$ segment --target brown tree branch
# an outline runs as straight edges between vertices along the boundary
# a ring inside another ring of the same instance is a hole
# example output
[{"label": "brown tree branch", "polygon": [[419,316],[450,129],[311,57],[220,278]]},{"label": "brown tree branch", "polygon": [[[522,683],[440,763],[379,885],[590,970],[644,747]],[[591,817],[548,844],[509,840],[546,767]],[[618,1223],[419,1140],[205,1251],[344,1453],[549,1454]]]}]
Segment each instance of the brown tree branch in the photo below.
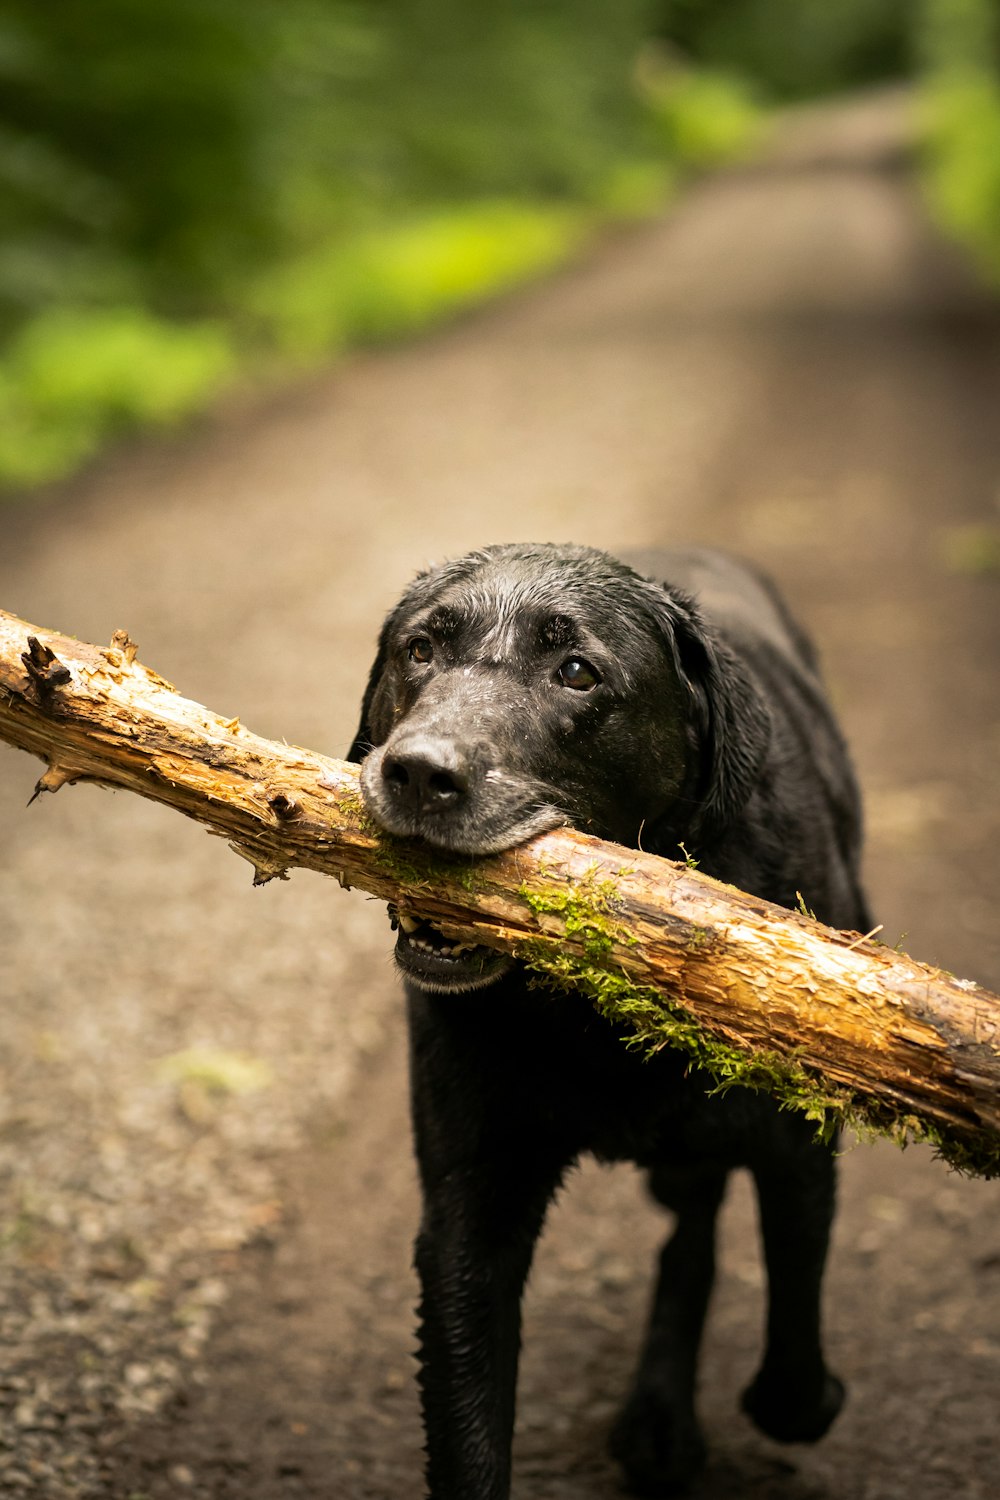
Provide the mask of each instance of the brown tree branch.
[{"label": "brown tree branch", "polygon": [[135,645],[120,631],[104,649],[33,627],[0,611],[0,738],[47,761],[35,795],[84,779],[131,791],[178,809],[227,839],[254,867],[256,884],[301,867],[326,873],[431,919],[449,935],[507,950],[556,982],[583,990],[612,1018],[627,1024],[646,1046],[680,1045],[722,1081],[765,1087],[818,1117],[867,1121],[899,1135],[929,1136],[954,1164],[985,1174],[1000,1173],[1000,998],[862,937],[840,933],[665,860],[565,830],[548,833],[513,851],[478,862],[442,856],[380,834],[365,814],[358,792],[357,767],[266,739],[182,696],[137,660]]}]

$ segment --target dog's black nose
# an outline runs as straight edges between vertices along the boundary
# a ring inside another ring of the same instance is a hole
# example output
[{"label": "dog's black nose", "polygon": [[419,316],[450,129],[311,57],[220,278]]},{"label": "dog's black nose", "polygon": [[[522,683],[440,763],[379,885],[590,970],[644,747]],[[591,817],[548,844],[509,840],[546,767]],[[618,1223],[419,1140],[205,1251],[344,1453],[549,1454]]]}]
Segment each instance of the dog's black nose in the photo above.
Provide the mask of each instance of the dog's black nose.
[{"label": "dog's black nose", "polygon": [[400,743],[384,755],[382,766],[382,775],[387,790],[397,805],[413,813],[441,813],[457,807],[467,794],[469,785],[468,766],[460,751],[449,741],[420,736]]}]

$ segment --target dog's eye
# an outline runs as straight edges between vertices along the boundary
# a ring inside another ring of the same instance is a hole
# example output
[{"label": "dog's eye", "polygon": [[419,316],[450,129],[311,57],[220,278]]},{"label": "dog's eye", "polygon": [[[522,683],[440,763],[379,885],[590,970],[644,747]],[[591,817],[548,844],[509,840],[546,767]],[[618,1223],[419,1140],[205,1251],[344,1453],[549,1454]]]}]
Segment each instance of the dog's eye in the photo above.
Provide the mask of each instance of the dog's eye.
[{"label": "dog's eye", "polygon": [[434,651],[432,642],[428,637],[418,636],[411,639],[408,644],[408,653],[410,660],[421,665],[429,663],[433,658]]},{"label": "dog's eye", "polygon": [[569,659],[562,664],[557,673],[557,680],[564,686],[579,691],[589,691],[600,683],[600,678],[596,670],[585,660],[575,657]]}]

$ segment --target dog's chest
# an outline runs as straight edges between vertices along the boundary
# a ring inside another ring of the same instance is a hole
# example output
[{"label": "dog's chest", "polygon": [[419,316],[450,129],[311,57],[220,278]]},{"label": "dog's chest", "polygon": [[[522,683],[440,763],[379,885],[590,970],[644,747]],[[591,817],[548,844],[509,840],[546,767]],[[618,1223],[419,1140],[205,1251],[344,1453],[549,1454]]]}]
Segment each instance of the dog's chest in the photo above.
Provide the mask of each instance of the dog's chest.
[{"label": "dog's chest", "polygon": [[692,1072],[687,1057],[666,1050],[649,1059],[630,1046],[626,1034],[600,1017],[585,996],[550,994],[503,982],[490,992],[490,1004],[467,997],[460,1003],[439,1000],[418,1008],[417,1026],[433,1047],[446,1037],[450,1073],[463,1079],[470,1112],[482,1114],[523,1142],[555,1141],[564,1156],[591,1153],[605,1161],[629,1160],[642,1165],[709,1157],[735,1161],[746,1139],[746,1105],[733,1096],[715,1100],[706,1096],[707,1076]]}]

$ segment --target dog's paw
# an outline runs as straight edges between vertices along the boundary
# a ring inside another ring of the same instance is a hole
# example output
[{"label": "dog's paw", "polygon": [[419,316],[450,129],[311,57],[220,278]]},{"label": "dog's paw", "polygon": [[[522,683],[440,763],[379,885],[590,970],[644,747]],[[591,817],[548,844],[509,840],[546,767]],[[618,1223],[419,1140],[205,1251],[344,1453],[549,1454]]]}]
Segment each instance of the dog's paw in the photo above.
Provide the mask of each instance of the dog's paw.
[{"label": "dog's paw", "polygon": [[761,1431],[779,1442],[815,1442],[824,1436],[838,1415],[844,1403],[846,1393],[843,1383],[828,1371],[822,1370],[818,1379],[803,1381],[800,1375],[762,1369],[743,1393],[742,1406]]},{"label": "dog's paw", "polygon": [[693,1414],[680,1415],[650,1393],[638,1391],[632,1395],[616,1421],[610,1435],[609,1446],[612,1455],[622,1467],[627,1486],[632,1494],[652,1500],[680,1494],[688,1488],[705,1465],[705,1446]]}]

